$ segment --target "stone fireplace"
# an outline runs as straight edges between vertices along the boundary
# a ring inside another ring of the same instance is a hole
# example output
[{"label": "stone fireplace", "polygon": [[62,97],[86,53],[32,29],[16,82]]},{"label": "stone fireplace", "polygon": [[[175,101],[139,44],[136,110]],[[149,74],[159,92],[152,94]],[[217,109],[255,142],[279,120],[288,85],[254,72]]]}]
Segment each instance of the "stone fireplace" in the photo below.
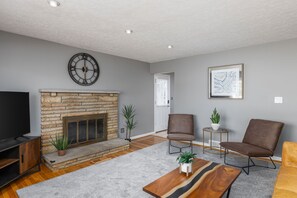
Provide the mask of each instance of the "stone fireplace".
[{"label": "stone fireplace", "polygon": [[[56,134],[60,135],[68,133],[67,134],[73,146],[77,146],[82,144],[114,139],[118,137],[118,102],[119,92],[115,91],[82,91],[60,90],[40,90],[41,96],[41,128],[42,150],[43,154],[49,153],[55,151],[55,149],[50,142],[50,137],[54,138]],[[72,134],[68,134],[70,130]]]}]

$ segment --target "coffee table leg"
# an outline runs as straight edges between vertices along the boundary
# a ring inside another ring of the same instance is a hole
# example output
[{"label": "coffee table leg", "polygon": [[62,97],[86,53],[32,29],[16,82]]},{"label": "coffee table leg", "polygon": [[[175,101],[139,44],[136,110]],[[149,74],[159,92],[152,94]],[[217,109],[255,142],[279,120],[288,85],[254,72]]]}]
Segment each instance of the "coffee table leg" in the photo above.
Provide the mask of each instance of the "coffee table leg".
[{"label": "coffee table leg", "polygon": [[228,190],[227,194],[227,198],[229,198],[230,193],[231,189],[231,185],[230,188]]}]

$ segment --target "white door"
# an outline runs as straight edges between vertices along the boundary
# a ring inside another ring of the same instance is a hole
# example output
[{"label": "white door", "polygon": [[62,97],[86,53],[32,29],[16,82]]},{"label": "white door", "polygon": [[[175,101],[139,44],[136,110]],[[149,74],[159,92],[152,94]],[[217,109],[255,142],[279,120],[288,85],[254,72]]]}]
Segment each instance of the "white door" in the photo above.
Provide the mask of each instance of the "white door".
[{"label": "white door", "polygon": [[157,74],[155,75],[154,84],[154,98],[155,102],[154,109],[154,130],[155,132],[165,130],[167,129],[168,121],[168,115],[170,112],[170,76],[168,75],[162,74]]}]

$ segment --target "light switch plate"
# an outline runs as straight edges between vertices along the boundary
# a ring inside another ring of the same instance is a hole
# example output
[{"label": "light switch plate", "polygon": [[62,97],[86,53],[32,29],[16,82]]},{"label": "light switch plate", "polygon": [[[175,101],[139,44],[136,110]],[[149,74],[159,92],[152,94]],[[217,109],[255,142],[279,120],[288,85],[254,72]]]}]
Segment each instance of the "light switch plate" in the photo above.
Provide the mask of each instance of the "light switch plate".
[{"label": "light switch plate", "polygon": [[283,97],[274,97],[274,103],[279,104],[283,103]]}]

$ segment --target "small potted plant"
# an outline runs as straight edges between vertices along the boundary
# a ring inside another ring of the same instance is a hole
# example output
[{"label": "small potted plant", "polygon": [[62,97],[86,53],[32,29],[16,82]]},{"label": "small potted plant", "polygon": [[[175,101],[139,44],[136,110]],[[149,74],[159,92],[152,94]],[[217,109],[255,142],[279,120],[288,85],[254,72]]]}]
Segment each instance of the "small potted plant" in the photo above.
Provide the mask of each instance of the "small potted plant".
[{"label": "small potted plant", "polygon": [[210,118],[212,122],[211,126],[213,129],[214,130],[218,130],[220,126],[219,121],[220,123],[220,114],[217,112],[216,107],[213,111],[213,112]]},{"label": "small potted plant", "polygon": [[187,175],[188,177],[188,173],[192,172],[192,164],[193,160],[196,156],[197,154],[186,151],[186,152],[181,153],[177,159],[178,162],[180,166],[180,172],[185,172]]},{"label": "small potted plant", "polygon": [[137,123],[136,124],[135,117],[136,113],[135,112],[135,107],[132,105],[124,105],[122,109],[122,115],[123,115],[125,119],[126,129],[126,139],[124,140],[129,140],[127,141],[131,142],[131,133],[132,129],[134,129],[135,128]]},{"label": "small potted plant", "polygon": [[66,150],[68,147],[70,143],[68,141],[68,137],[63,135],[57,135],[57,133],[54,139],[51,136],[51,144],[56,148],[58,152],[58,156],[64,156],[66,154]]}]

